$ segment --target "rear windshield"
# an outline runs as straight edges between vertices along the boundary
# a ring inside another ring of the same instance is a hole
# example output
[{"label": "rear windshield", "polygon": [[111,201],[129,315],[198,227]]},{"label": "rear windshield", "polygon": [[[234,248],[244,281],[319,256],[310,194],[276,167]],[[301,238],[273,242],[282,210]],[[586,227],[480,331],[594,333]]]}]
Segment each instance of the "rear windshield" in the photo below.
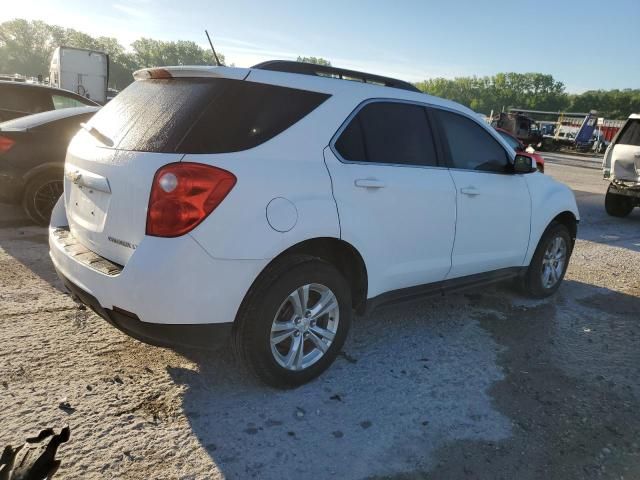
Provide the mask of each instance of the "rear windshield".
[{"label": "rear windshield", "polygon": [[617,138],[616,144],[629,145],[636,146],[640,146],[640,120],[636,119],[628,121],[624,127],[618,139]]},{"label": "rear windshield", "polygon": [[252,148],[265,142],[288,128],[313,110],[330,96],[325,94],[252,82],[226,79],[212,79],[179,78],[135,81],[98,112],[89,123],[112,141],[114,148],[137,151],[168,153],[220,153],[240,151]]}]

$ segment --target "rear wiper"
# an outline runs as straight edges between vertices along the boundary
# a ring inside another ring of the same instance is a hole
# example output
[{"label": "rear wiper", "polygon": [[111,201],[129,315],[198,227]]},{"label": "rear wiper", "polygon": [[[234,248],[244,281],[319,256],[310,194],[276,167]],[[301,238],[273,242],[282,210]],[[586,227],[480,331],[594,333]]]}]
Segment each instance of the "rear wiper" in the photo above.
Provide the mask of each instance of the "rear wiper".
[{"label": "rear wiper", "polygon": [[112,139],[102,133],[96,128],[85,123],[81,123],[80,126],[89,133],[102,143],[110,147],[113,147],[114,143]]}]

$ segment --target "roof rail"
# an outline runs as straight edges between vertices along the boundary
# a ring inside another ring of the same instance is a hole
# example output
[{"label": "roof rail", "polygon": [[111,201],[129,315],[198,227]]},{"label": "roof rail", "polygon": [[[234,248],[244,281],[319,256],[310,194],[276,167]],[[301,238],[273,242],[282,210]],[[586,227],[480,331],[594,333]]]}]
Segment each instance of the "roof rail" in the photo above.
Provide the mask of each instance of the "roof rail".
[{"label": "roof rail", "polygon": [[401,89],[421,93],[417,87],[408,82],[392,78],[367,73],[322,65],[313,64],[304,62],[280,60],[271,60],[254,65],[250,68],[257,69],[300,74],[330,78],[344,79],[349,80]]}]

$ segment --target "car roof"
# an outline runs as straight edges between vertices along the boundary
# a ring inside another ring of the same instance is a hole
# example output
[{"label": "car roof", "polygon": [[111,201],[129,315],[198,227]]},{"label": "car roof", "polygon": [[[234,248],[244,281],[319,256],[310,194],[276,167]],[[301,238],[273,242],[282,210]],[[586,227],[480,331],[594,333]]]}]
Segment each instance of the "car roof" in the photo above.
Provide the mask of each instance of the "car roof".
[{"label": "car roof", "polygon": [[[477,113],[461,104],[415,90],[397,88],[376,83],[370,83],[326,76],[321,76],[304,73],[293,73],[260,68],[244,68],[220,66],[165,66],[138,70],[133,74],[135,81],[149,79],[186,78],[222,78],[252,81],[325,93],[335,96],[351,96],[361,101],[369,99],[392,99],[418,102],[446,108],[463,113],[472,118],[478,123],[483,123],[477,117]],[[381,79],[389,78],[361,72],[353,72]]]},{"label": "car roof", "polygon": [[326,65],[322,65],[304,62],[280,60],[271,60],[253,66],[252,69],[257,69],[282,72],[293,73],[337,79],[354,81],[407,90],[420,93],[420,90],[414,85],[405,81],[389,77],[382,76],[365,72],[350,70]]},{"label": "car roof", "polygon": [[47,85],[37,84],[22,82],[0,80],[0,92],[3,86],[13,86],[21,88],[27,88],[44,90],[48,91],[52,93],[60,93],[67,96],[71,96],[80,100],[86,101],[95,105],[99,105],[97,103],[90,99],[77,94],[75,92]]},{"label": "car roof", "polygon": [[632,114],[627,118],[632,119],[640,119],[640,114],[636,113]]},{"label": "car roof", "polygon": [[27,130],[49,123],[79,115],[94,113],[101,107],[85,106],[83,107],[73,107],[39,113],[18,118],[0,123],[0,130]]}]

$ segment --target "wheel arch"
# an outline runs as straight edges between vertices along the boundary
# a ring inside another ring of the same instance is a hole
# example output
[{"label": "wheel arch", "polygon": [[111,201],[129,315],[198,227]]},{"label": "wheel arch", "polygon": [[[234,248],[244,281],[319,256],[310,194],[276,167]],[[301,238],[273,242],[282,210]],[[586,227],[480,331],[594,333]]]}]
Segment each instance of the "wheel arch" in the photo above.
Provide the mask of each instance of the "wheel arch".
[{"label": "wheel arch", "polygon": [[61,176],[61,180],[63,180],[64,172],[64,162],[46,162],[35,167],[29,170],[23,177],[25,185],[38,176],[44,173],[53,172],[60,172]]},{"label": "wheel arch", "polygon": [[553,223],[559,223],[566,226],[569,230],[571,237],[574,243],[578,232],[577,231],[578,221],[576,217],[573,212],[567,210],[556,215],[549,223],[550,226]]},{"label": "wheel arch", "polygon": [[255,282],[276,263],[286,256],[294,254],[308,255],[322,259],[330,263],[340,271],[351,287],[352,305],[359,315],[365,312],[368,288],[368,277],[366,265],[361,255],[353,245],[341,239],[333,237],[317,237],[302,241],[287,248],[270,261],[256,278]]},{"label": "wheel arch", "polygon": [[532,223],[532,230],[529,245],[523,266],[527,266],[529,265],[544,234],[552,223],[559,223],[566,226],[569,230],[572,241],[572,249],[576,239],[579,220],[575,212],[570,209],[565,209],[553,214],[551,214],[543,220],[541,219],[536,222]]}]

